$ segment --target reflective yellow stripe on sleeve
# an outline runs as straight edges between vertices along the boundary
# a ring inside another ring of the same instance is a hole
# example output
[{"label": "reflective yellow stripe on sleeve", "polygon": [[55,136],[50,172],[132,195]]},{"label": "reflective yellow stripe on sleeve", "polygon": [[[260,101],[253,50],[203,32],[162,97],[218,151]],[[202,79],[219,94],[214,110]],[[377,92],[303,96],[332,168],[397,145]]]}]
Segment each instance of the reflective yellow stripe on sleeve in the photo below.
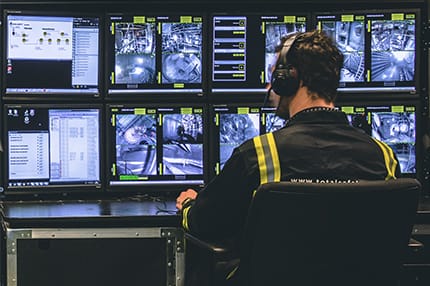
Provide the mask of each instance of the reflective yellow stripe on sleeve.
[{"label": "reflective yellow stripe on sleeve", "polygon": [[274,138],[273,133],[267,133],[267,134],[260,136],[255,137],[253,140],[257,155],[257,159],[259,167],[260,175],[260,185],[268,182],[276,182],[280,181],[281,175],[279,157],[276,145]]},{"label": "reflective yellow stripe on sleeve", "polygon": [[387,171],[387,175],[385,179],[387,180],[396,178],[395,173],[396,168],[398,163],[394,156],[394,154],[391,148],[385,143],[378,140],[374,138],[372,138],[377,144],[379,146],[383,153],[385,164]]},{"label": "reflective yellow stripe on sleeve", "polygon": [[182,224],[183,228],[187,231],[189,231],[188,218],[188,213],[191,207],[191,205],[183,209],[182,216]]},{"label": "reflective yellow stripe on sleeve", "polygon": [[267,177],[267,169],[265,160],[265,156],[261,140],[261,136],[258,136],[253,139],[257,155],[258,164],[260,172],[260,184],[266,183],[268,182]]},{"label": "reflective yellow stripe on sleeve", "polygon": [[274,137],[272,133],[268,133],[267,136],[268,141],[272,160],[273,164],[273,168],[274,176],[273,178],[274,182],[279,182],[281,177],[281,173],[280,166],[279,157],[277,148],[276,143],[274,139]]}]

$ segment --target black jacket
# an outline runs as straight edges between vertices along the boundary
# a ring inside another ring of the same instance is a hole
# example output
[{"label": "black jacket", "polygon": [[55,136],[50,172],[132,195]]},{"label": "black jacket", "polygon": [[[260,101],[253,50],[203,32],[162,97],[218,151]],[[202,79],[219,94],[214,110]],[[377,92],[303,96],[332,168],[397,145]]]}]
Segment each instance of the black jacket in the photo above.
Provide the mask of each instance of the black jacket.
[{"label": "black jacket", "polygon": [[[197,236],[214,240],[232,238],[240,234],[246,217],[248,208],[254,192],[258,186],[265,181],[306,181],[320,183],[331,181],[342,183],[352,183],[357,180],[379,180],[397,178],[400,174],[400,168],[392,149],[385,144],[374,139],[360,130],[350,126],[344,113],[337,111],[320,108],[315,108],[302,111],[289,120],[284,128],[273,132],[273,136],[262,135],[245,142],[240,146],[236,148],[219,175],[212,180],[199,194],[196,200],[184,204],[182,224],[184,228]],[[261,169],[263,164],[267,170],[276,169],[272,173],[265,177]],[[270,155],[275,155],[275,159],[271,158],[262,161],[262,152]],[[276,167],[270,167],[273,162]]]}]

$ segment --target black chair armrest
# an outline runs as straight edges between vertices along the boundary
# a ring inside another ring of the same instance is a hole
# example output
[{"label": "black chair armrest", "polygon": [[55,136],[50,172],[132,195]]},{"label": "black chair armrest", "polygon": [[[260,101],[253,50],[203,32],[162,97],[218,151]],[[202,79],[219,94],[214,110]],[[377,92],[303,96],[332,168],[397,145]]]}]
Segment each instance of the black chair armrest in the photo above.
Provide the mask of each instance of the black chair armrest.
[{"label": "black chair armrest", "polygon": [[222,243],[205,241],[194,236],[186,232],[185,236],[186,256],[186,261],[185,286],[218,286],[216,281],[219,281],[220,277],[220,269],[226,264],[239,256],[228,246],[228,243]]},{"label": "black chair armrest", "polygon": [[185,234],[186,244],[188,245],[192,244],[202,250],[205,250],[210,252],[217,256],[230,258],[233,254],[233,253],[227,243],[212,242],[203,240],[196,237],[191,234],[187,233]]}]

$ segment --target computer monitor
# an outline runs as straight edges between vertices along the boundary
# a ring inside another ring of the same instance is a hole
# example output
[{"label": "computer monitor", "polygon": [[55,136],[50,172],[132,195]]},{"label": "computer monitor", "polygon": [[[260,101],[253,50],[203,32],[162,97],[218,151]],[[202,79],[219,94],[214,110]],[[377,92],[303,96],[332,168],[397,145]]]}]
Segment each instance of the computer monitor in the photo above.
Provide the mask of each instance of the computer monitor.
[{"label": "computer monitor", "polygon": [[101,190],[101,162],[100,141],[101,106],[87,104],[83,105],[73,104],[5,104],[3,112],[4,124],[4,133],[5,163],[4,168],[5,176],[5,192],[34,192],[47,193],[51,192],[96,191]]},{"label": "computer monitor", "polygon": [[100,81],[100,16],[87,14],[57,13],[45,13],[37,11],[27,11],[5,10],[5,46],[3,66],[4,75],[3,85],[5,89],[5,96],[9,97],[30,96],[54,96],[71,99],[81,96],[90,97],[100,97],[99,85]]},{"label": "computer monitor", "polygon": [[350,124],[365,131],[366,133],[390,146],[398,158],[402,175],[413,177],[420,176],[419,172],[421,164],[420,158],[421,144],[418,139],[421,135],[420,126],[421,126],[420,109],[420,105],[415,102],[397,102],[387,103],[369,102],[363,103],[346,103],[338,108],[346,113]]},{"label": "computer monitor", "polygon": [[239,146],[247,140],[251,139],[256,136],[282,128],[285,124],[285,120],[278,117],[275,113],[275,108],[271,107],[262,107],[255,104],[228,104],[212,105],[210,108],[211,127],[210,127],[211,159],[211,176],[219,174],[223,168],[226,162],[231,156],[235,148]]},{"label": "computer monitor", "polygon": [[227,14],[213,14],[211,20],[212,24],[211,75],[210,89],[212,97],[223,99],[236,95],[264,97],[267,84],[270,83],[271,74],[277,59],[275,48],[281,43],[281,38],[292,33],[306,31],[309,16],[304,13],[296,14],[271,14],[229,13]]},{"label": "computer monitor", "polygon": [[165,95],[186,94],[202,96],[205,73],[205,32],[204,17],[200,14],[191,13],[179,14],[173,13],[149,15],[143,14],[111,14],[108,18],[107,47],[106,45],[107,60],[108,96],[124,97],[128,95],[134,96],[139,95],[147,97],[154,95],[159,96]]},{"label": "computer monitor", "polygon": [[199,188],[205,183],[207,174],[206,170],[205,115],[205,111],[202,105],[179,104],[161,105],[127,104],[129,105],[107,105],[107,121],[108,173],[107,177],[109,191],[130,191],[153,192],[168,191],[182,189],[186,186]]},{"label": "computer monitor", "polygon": [[344,64],[341,75],[339,91],[347,93],[357,93],[362,96],[364,91],[371,92],[374,97],[381,96],[382,93],[387,93],[391,96],[401,93],[405,94],[416,95],[419,90],[420,69],[418,65],[419,61],[419,52],[420,18],[419,10],[407,9],[400,11],[387,10],[369,11],[346,11],[334,13],[316,13],[314,18],[318,29],[325,32],[334,39],[344,56]]}]

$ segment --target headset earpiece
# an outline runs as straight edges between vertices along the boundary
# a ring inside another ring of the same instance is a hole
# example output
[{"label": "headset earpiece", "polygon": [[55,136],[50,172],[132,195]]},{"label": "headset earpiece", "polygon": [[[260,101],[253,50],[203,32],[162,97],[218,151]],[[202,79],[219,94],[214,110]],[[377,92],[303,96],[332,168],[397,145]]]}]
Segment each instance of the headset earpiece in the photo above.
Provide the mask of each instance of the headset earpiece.
[{"label": "headset earpiece", "polygon": [[280,52],[276,67],[272,73],[271,82],[271,87],[275,93],[281,96],[293,96],[296,92],[298,90],[300,81],[299,81],[297,69],[291,65],[287,63],[287,56],[290,49],[296,40],[298,33],[290,38],[285,42],[281,51]]},{"label": "headset earpiece", "polygon": [[277,94],[281,96],[293,96],[299,88],[299,82],[296,68],[290,65],[285,68],[280,64],[272,74],[272,83],[271,83],[273,91]]}]

